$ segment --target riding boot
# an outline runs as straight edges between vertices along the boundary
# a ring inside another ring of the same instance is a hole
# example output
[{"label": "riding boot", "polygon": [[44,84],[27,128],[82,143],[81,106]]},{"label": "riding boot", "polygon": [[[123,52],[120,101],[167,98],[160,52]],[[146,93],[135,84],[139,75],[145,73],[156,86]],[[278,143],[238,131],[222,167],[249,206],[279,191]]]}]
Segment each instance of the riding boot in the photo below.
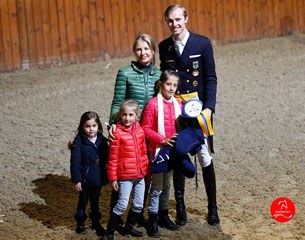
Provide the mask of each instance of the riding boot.
[{"label": "riding boot", "polygon": [[85,223],[85,221],[77,221],[76,230],[75,230],[77,234],[86,234],[87,230],[86,232]]},{"label": "riding boot", "polygon": [[95,230],[96,231],[96,235],[98,236],[102,236],[106,235],[107,232],[106,231],[101,225],[100,222],[101,217],[101,213],[99,212],[96,214],[94,214],[90,213],[89,215],[91,219],[91,229]]},{"label": "riding boot", "polygon": [[138,227],[142,227],[146,228],[148,224],[148,222],[145,218],[144,215],[144,211],[142,208],[141,212],[140,212],[136,223],[138,224]]},{"label": "riding boot", "polygon": [[150,184],[145,184],[145,190],[144,195],[143,208],[140,213],[136,222],[137,223],[139,227],[143,227],[146,228],[148,224],[148,221],[145,219],[144,214],[144,210],[146,206],[147,199],[149,194],[150,186]]},{"label": "riding boot", "polygon": [[134,226],[140,213],[133,212],[131,208],[128,213],[128,214],[125,226],[125,233],[126,235],[130,235],[134,237],[142,237],[143,235],[143,233],[142,232],[135,229]]},{"label": "riding boot", "polygon": [[158,227],[158,214],[149,213],[149,219],[147,229],[147,235],[150,237],[156,238],[160,237],[160,235]]},{"label": "riding boot", "polygon": [[81,234],[85,234],[87,232],[85,226],[85,220],[87,219],[87,215],[86,215],[84,210],[80,209],[78,209],[76,214],[75,214],[74,218],[77,222],[76,227],[76,233]]},{"label": "riding boot", "polygon": [[[111,198],[110,203],[109,214],[111,215],[115,206],[116,205],[119,198],[119,192],[114,190],[112,190],[111,193]],[[122,218],[120,218],[119,225],[118,225],[116,230],[122,235],[124,235],[124,222]]]},{"label": "riding boot", "polygon": [[184,198],[184,191],[185,181],[185,177],[180,171],[176,170],[174,170],[173,175],[174,188],[174,192],[176,203],[176,218],[175,223],[180,226],[185,225],[187,222],[187,214],[185,209]]},{"label": "riding boot", "polygon": [[212,161],[209,166],[202,168],[203,178],[208,199],[208,224],[211,225],[216,225],[220,223],[220,219],[219,218],[217,209],[216,192],[216,181],[214,168],[213,163]]},{"label": "riding boot", "polygon": [[168,213],[168,209],[164,210],[160,210],[159,213],[158,224],[160,227],[168,229],[172,231],[175,231],[180,229],[180,226],[175,224],[169,217]]},{"label": "riding boot", "polygon": [[107,239],[109,240],[113,240],[114,238],[114,233],[117,229],[120,224],[121,218],[122,217],[112,212],[110,216],[110,218],[108,222],[107,229]]}]

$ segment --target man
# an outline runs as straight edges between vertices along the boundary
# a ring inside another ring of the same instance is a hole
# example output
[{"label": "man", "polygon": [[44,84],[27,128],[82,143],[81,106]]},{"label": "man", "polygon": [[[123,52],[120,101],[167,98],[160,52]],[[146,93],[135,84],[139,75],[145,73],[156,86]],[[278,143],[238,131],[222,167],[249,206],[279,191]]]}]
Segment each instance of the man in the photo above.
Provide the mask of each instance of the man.
[{"label": "man", "polygon": [[[188,19],[188,15],[185,9],[181,6],[177,4],[168,7],[164,13],[165,20],[172,35],[168,38],[162,41],[159,45],[160,63],[161,71],[168,69],[172,69],[179,73],[180,80],[176,96],[185,101],[197,95],[203,103],[203,109],[207,111],[211,118],[215,110],[216,100],[216,96],[217,78],[215,70],[215,65],[212,46],[208,38],[189,32],[186,26]],[[216,181],[213,163],[208,146],[209,144],[211,152],[213,152],[212,139],[210,138],[207,144],[202,145],[202,149],[197,155],[202,168],[203,178],[208,199],[208,223],[211,225],[216,225],[220,223],[217,210],[216,193]],[[183,173],[178,170],[174,170],[173,176],[176,204],[176,224],[184,226],[187,222],[187,215],[185,210],[184,195],[185,177]]]}]

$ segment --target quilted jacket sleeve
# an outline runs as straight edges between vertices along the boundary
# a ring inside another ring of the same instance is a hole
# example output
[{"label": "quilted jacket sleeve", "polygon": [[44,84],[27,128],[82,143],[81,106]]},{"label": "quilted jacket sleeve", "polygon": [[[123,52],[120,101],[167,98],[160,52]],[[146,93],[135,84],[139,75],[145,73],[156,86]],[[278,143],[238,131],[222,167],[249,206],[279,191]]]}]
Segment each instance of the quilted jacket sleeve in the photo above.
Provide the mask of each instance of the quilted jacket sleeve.
[{"label": "quilted jacket sleeve", "polygon": [[108,160],[107,173],[108,179],[110,182],[118,180],[118,170],[119,160],[120,138],[119,134],[116,133],[118,132],[114,132],[115,138],[113,141],[111,141],[109,148],[109,155]]},{"label": "quilted jacket sleeve", "polygon": [[78,139],[77,137],[74,141],[72,150],[71,151],[70,164],[71,180],[73,183],[77,183],[82,181],[81,166],[82,158],[81,149],[81,145],[79,137]]},{"label": "quilted jacket sleeve", "polygon": [[145,108],[141,119],[142,123],[141,125],[145,133],[145,135],[149,142],[153,143],[155,145],[160,145],[165,137],[161,135],[158,132],[158,108],[156,98],[154,98],[149,101]]},{"label": "quilted jacket sleeve", "polygon": [[120,69],[118,72],[116,79],[115,85],[114,94],[111,107],[110,117],[109,122],[112,122],[114,114],[118,112],[122,101],[126,99],[127,83],[128,78],[123,69]]}]

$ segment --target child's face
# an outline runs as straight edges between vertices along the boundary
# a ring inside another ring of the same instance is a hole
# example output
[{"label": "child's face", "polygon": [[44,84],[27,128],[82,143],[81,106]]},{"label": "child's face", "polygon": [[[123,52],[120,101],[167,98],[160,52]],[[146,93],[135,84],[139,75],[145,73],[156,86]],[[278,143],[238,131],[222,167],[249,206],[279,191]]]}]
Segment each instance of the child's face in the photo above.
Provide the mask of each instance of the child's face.
[{"label": "child's face", "polygon": [[133,124],[132,123],[136,121],[137,115],[134,108],[133,107],[129,107],[125,106],[121,114],[121,120],[124,126],[129,127]]},{"label": "child's face", "polygon": [[96,136],[98,131],[98,125],[95,120],[96,119],[92,119],[87,121],[86,121],[83,127],[83,130],[87,137],[92,138]]},{"label": "child's face", "polygon": [[178,83],[178,78],[175,76],[169,76],[168,80],[165,82],[161,83],[161,93],[164,98],[168,100],[174,95],[177,89]]}]

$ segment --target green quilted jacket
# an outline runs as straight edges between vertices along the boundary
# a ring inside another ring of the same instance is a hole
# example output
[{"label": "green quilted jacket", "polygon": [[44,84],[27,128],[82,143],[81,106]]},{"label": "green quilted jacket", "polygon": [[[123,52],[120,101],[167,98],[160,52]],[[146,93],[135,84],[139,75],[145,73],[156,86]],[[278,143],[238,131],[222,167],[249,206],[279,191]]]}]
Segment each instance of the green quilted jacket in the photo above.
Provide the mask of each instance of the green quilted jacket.
[{"label": "green quilted jacket", "polygon": [[112,102],[110,116],[110,121],[108,122],[113,122],[113,118],[114,114],[118,112],[121,104],[125,99],[133,99],[138,101],[141,111],[142,111],[149,99],[153,97],[154,93],[154,88],[155,82],[159,80],[161,72],[156,66],[152,66],[152,70],[145,72],[139,69],[135,64],[136,62],[132,61],[130,65],[119,69],[116,79],[113,99]]}]

